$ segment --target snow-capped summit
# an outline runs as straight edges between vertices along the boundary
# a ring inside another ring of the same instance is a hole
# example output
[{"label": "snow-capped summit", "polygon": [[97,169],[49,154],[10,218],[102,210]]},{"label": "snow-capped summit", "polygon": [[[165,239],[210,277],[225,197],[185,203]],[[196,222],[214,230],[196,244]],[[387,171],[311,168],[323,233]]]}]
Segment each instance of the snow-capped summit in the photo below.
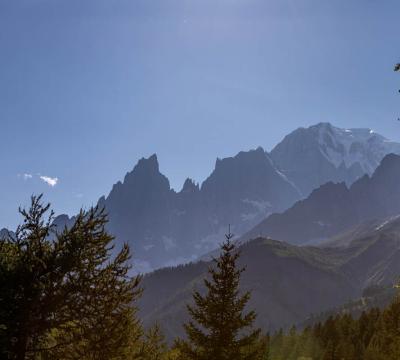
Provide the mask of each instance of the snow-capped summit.
[{"label": "snow-capped summit", "polygon": [[338,182],[344,181],[349,185],[364,174],[371,175],[385,155],[391,153],[400,154],[400,144],[389,140],[370,129],[365,128],[347,129],[342,129],[334,126],[329,123],[320,123],[306,128],[300,128],[287,135],[271,152],[271,156],[275,163],[285,175],[297,185],[306,197],[314,189],[328,181]]},{"label": "snow-capped summit", "polygon": [[346,168],[348,168],[355,164],[359,164],[364,172],[371,175],[385,155],[389,153],[400,153],[400,144],[389,140],[373,131],[372,129],[364,128],[343,129],[335,127],[328,123],[321,123],[309,128],[314,129],[318,132],[318,140],[321,147],[322,153],[333,164],[338,168],[343,162]]}]

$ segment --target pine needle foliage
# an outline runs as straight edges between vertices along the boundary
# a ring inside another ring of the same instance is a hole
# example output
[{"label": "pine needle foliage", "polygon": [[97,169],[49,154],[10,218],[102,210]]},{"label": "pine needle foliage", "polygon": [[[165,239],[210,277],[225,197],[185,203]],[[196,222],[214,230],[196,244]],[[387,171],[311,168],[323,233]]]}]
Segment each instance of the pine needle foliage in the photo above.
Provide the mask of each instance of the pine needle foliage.
[{"label": "pine needle foliage", "polygon": [[142,358],[139,360],[168,360],[167,356],[168,348],[167,344],[166,344],[164,336],[158,324],[155,324],[154,326],[147,330],[148,331],[144,334],[144,338],[142,352]]},{"label": "pine needle foliage", "polygon": [[260,349],[260,329],[252,329],[253,324],[256,318],[256,313],[252,311],[245,313],[245,308],[250,298],[250,291],[241,295],[239,291],[240,276],[246,269],[236,267],[240,255],[232,239],[233,235],[229,233],[221,247],[221,253],[218,259],[214,259],[214,266],[209,268],[210,279],[204,279],[206,294],[202,295],[198,290],[193,293],[194,306],[188,304],[187,308],[191,319],[188,323],[184,324],[184,328],[187,335],[187,340],[177,340],[176,346],[184,360],[232,360],[259,359],[263,354],[265,349]]},{"label": "pine needle foliage", "polygon": [[128,245],[124,245],[119,252],[113,250],[113,238],[105,229],[107,218],[104,210],[96,207],[79,213],[71,227],[66,227],[59,233],[53,224],[54,216],[49,204],[43,205],[41,196],[32,197],[30,209],[19,211],[23,217],[23,223],[18,229],[15,236],[0,240],[0,358],[11,359],[125,359],[128,353],[132,354],[141,330],[136,315],[135,302],[141,292],[139,287],[140,276],[130,277],[128,261],[130,256]]}]

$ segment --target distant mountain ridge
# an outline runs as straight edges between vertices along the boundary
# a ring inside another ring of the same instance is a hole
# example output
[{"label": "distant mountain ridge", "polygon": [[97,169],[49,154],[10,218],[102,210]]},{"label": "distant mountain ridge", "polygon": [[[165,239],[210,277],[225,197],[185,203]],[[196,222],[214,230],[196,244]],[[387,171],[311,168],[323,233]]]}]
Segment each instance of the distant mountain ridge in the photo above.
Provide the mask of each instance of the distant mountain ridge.
[{"label": "distant mountain ridge", "polygon": [[[400,151],[400,144],[391,142],[368,129],[357,129],[343,130],[326,123],[321,123],[306,129],[301,128],[290,134],[268,154],[260,147],[254,150],[239,152],[236,156],[223,159],[217,159],[214,170],[201,186],[190,179],[186,180],[181,191],[172,190],[168,180],[159,170],[158,160],[156,155],[141,159],[131,172],[127,173],[123,181],[115,184],[108,196],[100,198],[98,203],[101,207],[105,206],[110,218],[108,228],[116,237],[118,242],[127,241],[132,247],[136,264],[141,272],[164,266],[190,261],[216,248],[222,236],[230,223],[233,232],[239,236],[244,234],[261,222],[271,214],[282,212],[289,208],[297,201],[307,197],[309,192],[329,181],[337,182],[344,181],[349,185],[359,177],[374,170],[383,156],[392,151]],[[59,224],[70,223],[74,220],[64,217],[56,220]],[[332,185],[338,193],[346,191],[344,185]]]},{"label": "distant mountain ridge", "polygon": [[365,175],[349,187],[342,183],[335,184],[330,182],[313,191],[309,197],[298,202],[289,209],[280,214],[272,214],[242,237],[243,240],[253,238],[260,234],[291,243],[300,244],[322,241],[357,224],[370,220],[382,218],[400,213],[400,155],[388,154],[372,175]]},{"label": "distant mountain ridge", "polygon": [[0,230],[0,239],[2,239],[13,238],[15,235],[15,233],[5,228],[1,229]]},{"label": "distant mountain ridge", "polygon": [[[243,275],[241,285],[241,291],[251,290],[252,295],[249,305],[250,309],[258,309],[257,325],[268,331],[273,331],[301,321],[314,311],[319,312],[336,306],[358,295],[358,291],[344,275],[337,272],[330,263],[329,259],[324,263],[324,251],[319,249],[303,248],[263,238],[258,238],[240,247],[241,255],[239,266],[246,266],[246,271]],[[185,305],[192,303],[192,290],[204,291],[202,279],[207,275],[207,270],[211,262],[201,262],[170,268],[161,269],[145,276],[142,283],[144,290],[143,296],[139,303],[140,312],[139,314],[145,325],[149,325],[156,320],[161,326],[168,340],[184,335],[182,324],[189,320]]]},{"label": "distant mountain ridge", "polygon": [[[272,331],[306,321],[312,314],[316,315],[359,298],[363,295],[363,290],[375,285],[390,287],[397,281],[400,270],[400,216],[381,219],[371,228],[371,223],[364,223],[356,232],[342,233],[342,238],[348,237],[338,244],[330,242],[330,247],[298,246],[260,237],[245,243],[240,248],[241,254],[240,263],[248,268],[242,278],[241,291],[252,290],[252,295],[249,307],[257,309],[258,314],[257,323],[266,331]],[[140,314],[145,324],[151,325],[156,319],[165,331],[168,339],[183,335],[182,322],[188,320],[185,304],[192,303],[192,293],[194,289],[203,291],[202,279],[206,276],[210,262],[200,262],[159,270],[145,276],[143,281],[144,293],[140,303]]]}]

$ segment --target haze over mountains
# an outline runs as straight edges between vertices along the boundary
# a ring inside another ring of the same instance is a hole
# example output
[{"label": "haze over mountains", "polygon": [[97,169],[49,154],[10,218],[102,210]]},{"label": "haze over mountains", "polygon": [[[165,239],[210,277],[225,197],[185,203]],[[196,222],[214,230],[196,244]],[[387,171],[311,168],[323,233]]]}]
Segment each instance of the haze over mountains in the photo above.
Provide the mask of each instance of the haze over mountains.
[{"label": "haze over mountains", "polygon": [[[242,279],[241,286],[242,291],[251,290],[252,296],[249,307],[258,309],[258,324],[266,331],[272,331],[309,320],[311,315],[316,315],[361,297],[365,289],[372,285],[385,285],[390,286],[397,281],[400,270],[400,217],[395,217],[375,221],[365,222],[333,239],[327,247],[298,246],[259,237],[241,246],[240,264],[247,267]],[[206,275],[211,262],[200,262],[158,270],[146,276],[143,281],[144,293],[140,303],[141,317],[147,325],[157,320],[170,339],[183,334],[181,323],[188,320],[184,305],[190,303],[193,289],[203,290],[202,280]]]},{"label": "haze over mountains", "polygon": [[313,191],[308,198],[298,202],[292,207],[281,214],[273,214],[242,237],[245,239],[253,238],[259,234],[264,234],[277,239],[291,243],[302,244],[313,242],[319,242],[356,224],[369,220],[382,218],[396,215],[400,213],[400,156],[393,154],[388,154],[372,175],[365,175],[349,187],[344,183],[335,184],[330,182]]},{"label": "haze over mountains", "polygon": [[[206,259],[203,255],[214,251],[223,239],[229,224],[241,247],[240,264],[247,266],[240,289],[253,291],[249,307],[258,309],[258,324],[266,331],[309,321],[310,315],[330,310],[362,296],[363,290],[372,285],[391,285],[400,273],[400,154],[400,144],[392,142],[368,129],[340,129],[324,122],[305,129],[301,128],[288,135],[269,153],[259,147],[254,150],[239,152],[236,156],[217,160],[210,176],[200,185],[188,178],[179,192],[172,189],[166,176],[160,173],[157,155],[141,159],[122,181],[114,185],[108,196],[100,198],[98,205],[105,208],[109,215],[108,231],[116,236],[117,244],[126,241],[132,246],[135,269],[144,272],[164,267],[146,275],[143,282],[144,293],[140,303],[140,314],[145,324],[160,323],[169,340],[183,334],[181,324],[187,320],[184,305],[190,301],[193,288],[202,290],[202,281],[211,263],[205,260],[177,266],[173,266],[201,258]],[[75,219],[62,214],[53,221],[56,227],[71,226]],[[0,235],[8,234],[6,230],[0,230]]]},{"label": "haze over mountains", "polygon": [[214,171],[200,186],[187,179],[181,191],[177,192],[171,189],[167,178],[160,173],[156,155],[140,160],[132,172],[127,174],[123,183],[117,183],[106,199],[101,199],[99,204],[106,207],[110,219],[109,230],[119,239],[135,239],[132,243],[137,257],[142,260],[151,262],[151,267],[182,262],[195,258],[199,255],[216,247],[230,222],[235,232],[242,233],[256,224],[271,213],[284,210],[300,198],[300,194],[288,180],[276,170],[268,156],[262,148],[246,152],[242,152],[232,158],[217,160]]},{"label": "haze over mountains", "polygon": [[[186,180],[182,189],[177,192],[171,188],[168,180],[160,171],[156,155],[140,160],[131,172],[126,175],[123,181],[114,185],[109,195],[99,200],[99,206],[105,206],[110,218],[109,229],[116,237],[118,242],[127,241],[133,248],[135,261],[139,270],[146,271],[163,266],[177,264],[193,260],[217,247],[230,224],[234,233],[239,236],[248,232],[273,213],[284,212],[298,201],[307,197],[311,191],[328,182],[345,182],[348,186],[363,175],[372,173],[386,154],[400,152],[400,144],[392,142],[368,129],[339,129],[327,123],[321,123],[310,127],[297,129],[287,136],[269,153],[259,147],[255,150],[239,152],[235,157],[217,159],[213,173],[200,185],[190,179]],[[345,184],[337,185],[329,184],[313,195],[309,203],[319,197],[324,201],[323,194],[335,197],[347,192]],[[325,232],[318,228],[312,239],[301,237],[292,240],[290,236],[282,238],[297,243],[332,235],[337,228],[333,227]],[[267,234],[274,227],[270,224],[264,229],[261,225],[248,234]],[[73,220],[63,216],[57,223],[69,223]],[[340,231],[344,226],[336,226]]]}]

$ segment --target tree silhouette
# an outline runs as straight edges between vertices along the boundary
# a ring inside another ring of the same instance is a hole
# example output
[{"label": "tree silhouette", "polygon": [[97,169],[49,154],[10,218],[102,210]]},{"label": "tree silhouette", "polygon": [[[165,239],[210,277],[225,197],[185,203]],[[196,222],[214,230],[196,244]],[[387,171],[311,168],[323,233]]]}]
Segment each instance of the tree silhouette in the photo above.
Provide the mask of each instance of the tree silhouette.
[{"label": "tree silhouette", "polygon": [[265,348],[260,340],[260,329],[251,329],[257,314],[253,311],[244,314],[244,309],[250,298],[250,291],[239,296],[239,284],[241,275],[246,269],[236,267],[239,254],[232,240],[233,235],[229,233],[221,247],[222,251],[218,259],[214,259],[215,266],[209,268],[210,280],[205,279],[204,283],[206,290],[205,296],[196,290],[193,295],[195,306],[187,306],[191,319],[184,327],[188,340],[178,340],[175,345],[179,350],[183,360],[231,360],[258,359],[265,354]]},{"label": "tree silhouette", "polygon": [[129,277],[129,248],[125,245],[117,255],[112,257],[113,237],[104,230],[107,219],[104,211],[96,207],[86,211],[81,211],[72,226],[58,233],[53,226],[53,212],[46,216],[50,209],[50,204],[44,205],[40,197],[32,197],[31,205],[28,210],[20,210],[23,217],[23,223],[18,229],[15,236],[0,240],[0,357],[10,359],[40,358],[45,359],[122,359],[139,335],[139,325],[136,319],[135,301],[140,294],[139,283],[140,277]]}]

